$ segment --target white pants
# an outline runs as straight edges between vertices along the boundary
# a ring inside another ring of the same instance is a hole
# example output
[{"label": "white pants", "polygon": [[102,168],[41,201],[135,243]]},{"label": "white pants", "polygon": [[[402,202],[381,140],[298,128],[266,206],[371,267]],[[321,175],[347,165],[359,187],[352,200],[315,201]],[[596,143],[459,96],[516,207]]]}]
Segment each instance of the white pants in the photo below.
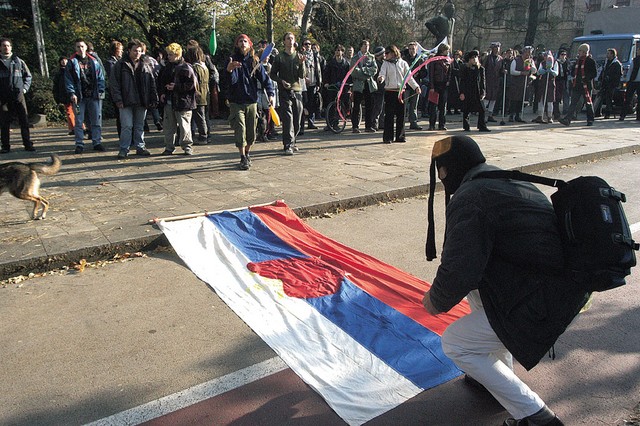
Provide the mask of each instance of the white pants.
[{"label": "white pants", "polygon": [[482,384],[515,419],[520,419],[536,413],[546,405],[538,395],[516,376],[513,370],[512,356],[504,346],[495,333],[489,323],[482,305],[478,291],[474,290],[467,296],[472,312],[451,324],[442,335],[442,344],[444,352],[459,368]]}]

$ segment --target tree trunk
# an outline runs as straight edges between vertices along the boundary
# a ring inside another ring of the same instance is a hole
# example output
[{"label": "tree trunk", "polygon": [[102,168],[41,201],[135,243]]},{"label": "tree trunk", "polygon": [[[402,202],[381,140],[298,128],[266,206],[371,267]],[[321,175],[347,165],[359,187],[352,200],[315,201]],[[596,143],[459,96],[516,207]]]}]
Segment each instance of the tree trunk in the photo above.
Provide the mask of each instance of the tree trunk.
[{"label": "tree trunk", "polygon": [[273,43],[274,39],[273,28],[273,0],[266,0],[265,6],[266,16],[266,25],[267,39],[269,43]]},{"label": "tree trunk", "polygon": [[312,11],[313,5],[313,1],[307,0],[303,13],[301,22],[300,35],[300,41],[307,37],[309,25],[310,17]]},{"label": "tree trunk", "polygon": [[529,0],[529,10],[527,26],[527,30],[524,41],[525,45],[529,46],[533,46],[534,44],[537,29],[539,22],[539,0]]}]

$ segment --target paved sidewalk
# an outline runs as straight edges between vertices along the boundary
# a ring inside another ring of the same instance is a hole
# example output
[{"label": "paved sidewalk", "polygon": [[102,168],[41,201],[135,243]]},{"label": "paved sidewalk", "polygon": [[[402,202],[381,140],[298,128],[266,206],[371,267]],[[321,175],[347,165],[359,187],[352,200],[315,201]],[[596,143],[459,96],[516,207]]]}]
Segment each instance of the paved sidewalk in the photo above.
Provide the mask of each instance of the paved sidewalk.
[{"label": "paved sidewalk", "polygon": [[[259,143],[252,152],[253,166],[249,172],[238,170],[239,157],[226,121],[216,121],[210,146],[194,146],[195,156],[175,155],[168,157],[160,156],[164,146],[161,133],[153,131],[147,134],[147,145],[153,155],[149,157],[132,156],[124,160],[117,160],[117,139],[114,126],[104,126],[106,153],[93,152],[89,141],[83,155],[74,155],[72,138],[65,128],[37,129],[32,132],[38,152],[34,155],[21,150],[18,131],[12,131],[13,152],[0,156],[0,161],[45,161],[52,152],[60,155],[64,166],[56,176],[44,176],[41,193],[52,203],[45,221],[29,220],[32,204],[6,195],[0,198],[0,279],[66,265],[81,258],[96,259],[127,251],[139,250],[162,241],[160,231],[148,221],[154,218],[241,207],[283,199],[302,216],[371,204],[391,198],[412,196],[428,192],[429,157],[433,143],[448,134],[461,134],[460,116],[452,116],[448,132],[407,131],[408,143],[387,145],[382,143],[382,134],[351,134],[348,126],[344,133],[337,135],[319,130],[308,131],[299,140],[300,151],[293,156],[282,156],[282,141]],[[637,121],[598,120],[592,128],[584,126],[585,122],[578,120],[568,128],[558,124],[544,125],[530,123],[494,125],[491,133],[467,133],[478,141],[489,162],[501,167],[534,171],[639,150],[640,125]]]}]

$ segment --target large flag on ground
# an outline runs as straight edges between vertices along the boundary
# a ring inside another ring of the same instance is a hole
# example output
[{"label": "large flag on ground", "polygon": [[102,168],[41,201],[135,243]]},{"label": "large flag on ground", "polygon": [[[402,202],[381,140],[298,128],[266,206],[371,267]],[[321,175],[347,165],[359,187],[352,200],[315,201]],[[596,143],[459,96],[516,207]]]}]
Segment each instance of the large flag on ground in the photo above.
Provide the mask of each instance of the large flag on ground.
[{"label": "large flag on ground", "polygon": [[309,227],[282,201],[272,205],[256,207],[173,222],[161,221],[159,225],[178,254],[199,278],[208,283],[227,304],[308,384],[349,424],[361,424],[393,408],[424,390],[453,379],[462,373],[442,352],[440,338],[447,325],[469,312],[467,303],[460,304],[448,313],[433,317],[423,310],[421,298],[430,285],[409,274],[324,236]]}]

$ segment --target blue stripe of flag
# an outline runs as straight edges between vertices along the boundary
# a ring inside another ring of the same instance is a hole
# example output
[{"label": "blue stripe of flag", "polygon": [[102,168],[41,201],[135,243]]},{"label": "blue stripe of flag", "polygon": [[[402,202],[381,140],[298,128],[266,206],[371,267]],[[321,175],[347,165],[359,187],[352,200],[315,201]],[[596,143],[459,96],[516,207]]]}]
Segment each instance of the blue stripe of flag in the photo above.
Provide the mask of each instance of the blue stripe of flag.
[{"label": "blue stripe of flag", "polygon": [[223,212],[219,214],[207,216],[231,243],[237,248],[252,262],[260,262],[284,258],[305,258],[309,256],[292,247],[276,235],[255,215],[247,209],[234,212]]},{"label": "blue stripe of flag", "polygon": [[440,338],[437,334],[427,329],[410,318],[363,291],[349,280],[344,278],[337,294],[310,299],[306,301],[317,309],[320,313],[385,362],[400,374],[422,389],[428,389],[459,376],[460,372],[453,362],[443,353]]},{"label": "blue stripe of flag", "polygon": [[[306,299],[308,303],[326,318],[338,326],[359,343],[417,386],[423,389],[431,388],[460,375],[460,371],[443,353],[439,336],[393,308],[365,292],[345,277],[339,290],[336,294],[316,298]],[[226,238],[252,262],[257,262],[296,257],[309,257],[279,238],[255,215],[248,210],[235,212],[226,212],[209,217]]]}]

